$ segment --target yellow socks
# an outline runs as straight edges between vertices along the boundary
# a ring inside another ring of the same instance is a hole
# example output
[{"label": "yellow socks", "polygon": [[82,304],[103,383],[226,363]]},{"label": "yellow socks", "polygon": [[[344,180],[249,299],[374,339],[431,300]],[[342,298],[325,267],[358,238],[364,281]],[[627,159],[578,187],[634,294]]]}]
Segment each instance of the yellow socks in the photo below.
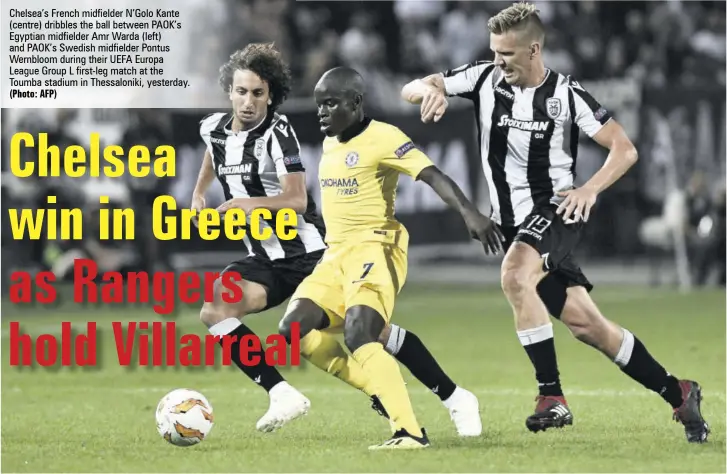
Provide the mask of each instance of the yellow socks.
[{"label": "yellow socks", "polygon": [[359,363],[346,352],[334,336],[317,330],[313,330],[301,339],[300,346],[302,356],[317,367],[331,374],[350,385],[362,391],[369,396],[373,395],[369,378]]},{"label": "yellow socks", "polygon": [[386,410],[396,430],[403,428],[411,435],[421,437],[422,433],[419,425],[416,419],[406,387],[397,362],[393,357],[386,352],[381,344],[377,342],[362,345],[353,353],[353,357],[357,360],[370,380],[373,391],[378,397]]},{"label": "yellow socks", "polygon": [[300,340],[301,355],[317,367],[333,375],[369,396],[377,395],[388,414],[396,430],[403,428],[412,435],[421,437],[422,433],[413,410],[397,361],[386,352],[381,344],[377,342],[366,344],[358,348],[351,358],[346,352],[334,336],[317,330],[313,330]]}]

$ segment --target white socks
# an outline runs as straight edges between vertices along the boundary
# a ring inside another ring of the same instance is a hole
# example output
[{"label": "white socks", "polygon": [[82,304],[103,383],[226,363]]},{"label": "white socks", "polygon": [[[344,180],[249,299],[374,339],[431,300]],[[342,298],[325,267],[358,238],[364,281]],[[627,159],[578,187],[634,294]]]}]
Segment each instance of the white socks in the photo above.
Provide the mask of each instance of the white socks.
[{"label": "white socks", "polygon": [[385,346],[385,349],[390,355],[395,356],[397,355],[403,344],[406,333],[406,330],[397,326],[398,325],[390,324],[390,334],[387,342]]},{"label": "white socks", "polygon": [[517,331],[517,335],[522,345],[526,346],[534,344],[553,338],[553,327],[552,323],[550,323],[535,328]]},{"label": "white socks", "polygon": [[229,318],[222,321],[211,326],[208,330],[213,336],[224,336],[229,334],[242,324],[237,318]]},{"label": "white socks", "polygon": [[626,329],[623,329],[623,339],[619,351],[614,360],[614,361],[618,366],[623,368],[629,363],[634,347],[634,337],[632,333]]}]

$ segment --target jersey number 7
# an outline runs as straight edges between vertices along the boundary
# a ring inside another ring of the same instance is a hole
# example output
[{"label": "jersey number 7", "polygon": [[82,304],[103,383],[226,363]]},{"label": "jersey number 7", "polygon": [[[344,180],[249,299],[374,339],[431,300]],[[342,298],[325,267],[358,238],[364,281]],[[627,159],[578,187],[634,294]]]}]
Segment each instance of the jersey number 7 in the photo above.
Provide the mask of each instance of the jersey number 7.
[{"label": "jersey number 7", "polygon": [[364,267],[364,271],[362,275],[360,276],[359,280],[362,280],[367,276],[374,264],[373,262],[369,262],[371,263],[366,263],[362,266]]}]

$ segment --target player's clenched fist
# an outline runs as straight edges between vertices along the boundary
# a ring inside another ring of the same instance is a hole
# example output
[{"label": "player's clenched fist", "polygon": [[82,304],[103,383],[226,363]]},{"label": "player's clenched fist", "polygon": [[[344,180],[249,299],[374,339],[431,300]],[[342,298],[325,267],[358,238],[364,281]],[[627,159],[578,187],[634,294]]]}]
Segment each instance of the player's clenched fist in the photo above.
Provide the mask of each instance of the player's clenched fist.
[{"label": "player's clenched fist", "polygon": [[448,102],[444,93],[436,87],[429,87],[424,90],[421,105],[421,118],[424,123],[428,123],[432,121],[438,122],[444,114],[448,106]]},{"label": "player's clenched fist", "polygon": [[487,255],[502,253],[502,243],[505,239],[500,230],[495,222],[476,211],[467,211],[463,213],[464,220],[472,238],[481,241]]}]

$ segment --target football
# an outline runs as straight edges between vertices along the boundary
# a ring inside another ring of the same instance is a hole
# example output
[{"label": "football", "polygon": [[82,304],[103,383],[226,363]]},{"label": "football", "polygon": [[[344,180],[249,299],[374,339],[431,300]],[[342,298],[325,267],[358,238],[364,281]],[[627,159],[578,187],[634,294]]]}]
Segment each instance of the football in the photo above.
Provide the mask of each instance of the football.
[{"label": "football", "polygon": [[166,441],[176,446],[185,447],[199,444],[208,436],[214,424],[213,409],[210,403],[201,393],[187,389],[176,389],[164,396],[157,406],[156,415],[157,430]]}]

